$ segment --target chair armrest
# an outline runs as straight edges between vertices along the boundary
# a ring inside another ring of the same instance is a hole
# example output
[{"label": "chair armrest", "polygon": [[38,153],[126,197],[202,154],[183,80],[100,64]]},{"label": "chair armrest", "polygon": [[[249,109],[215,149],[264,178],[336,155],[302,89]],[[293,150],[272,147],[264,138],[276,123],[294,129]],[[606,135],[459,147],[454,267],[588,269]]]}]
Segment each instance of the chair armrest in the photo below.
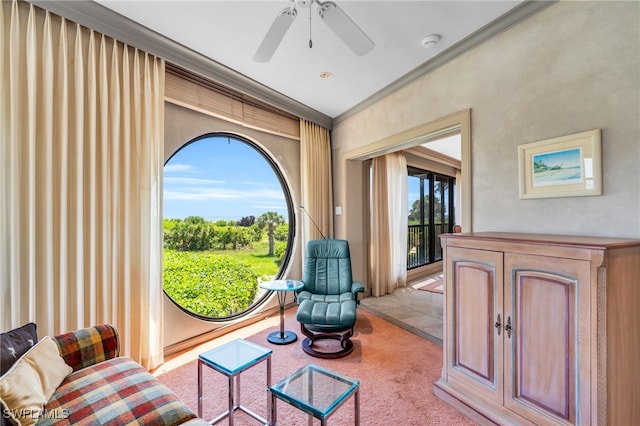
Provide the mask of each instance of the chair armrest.
[{"label": "chair armrest", "polygon": [[360,282],[355,280],[352,284],[351,289],[354,299],[359,306],[360,302],[358,298],[358,293],[363,293],[365,289],[364,285]]},{"label": "chair armrest", "polygon": [[356,281],[354,282],[353,282],[351,287],[351,291],[354,295],[359,292],[364,292],[365,288],[363,284],[361,282],[357,281]]},{"label": "chair armrest", "polygon": [[54,338],[58,345],[60,353],[66,363],[76,371],[91,365],[119,356],[119,340],[117,330],[112,326],[108,324],[104,324],[54,336]]}]

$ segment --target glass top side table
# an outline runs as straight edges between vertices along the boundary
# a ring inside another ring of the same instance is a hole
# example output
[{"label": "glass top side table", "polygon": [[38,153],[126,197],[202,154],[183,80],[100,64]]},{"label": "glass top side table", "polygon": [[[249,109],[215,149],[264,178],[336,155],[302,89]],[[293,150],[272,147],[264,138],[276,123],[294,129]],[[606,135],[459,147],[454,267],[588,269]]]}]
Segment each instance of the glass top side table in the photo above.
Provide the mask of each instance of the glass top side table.
[{"label": "glass top side table", "polygon": [[280,311],[280,330],[270,333],[267,338],[268,341],[274,344],[288,344],[297,340],[297,336],[293,331],[284,331],[284,307],[287,292],[300,290],[304,287],[304,283],[302,281],[292,280],[274,280],[260,283],[260,288],[277,292],[278,300]]},{"label": "glass top side table", "polygon": [[352,395],[354,395],[355,414],[354,425],[359,426],[359,381],[315,365],[309,364],[296,371],[270,388],[272,399],[271,405],[272,413],[272,426],[277,424],[276,398],[280,399],[307,413],[311,416],[320,419],[322,425],[326,425],[327,418]]},{"label": "glass top side table", "polygon": [[[240,403],[240,373],[254,366],[262,361],[266,360],[267,364],[266,382],[269,389],[271,382],[271,350],[242,339],[237,339],[223,345],[200,354],[198,360],[198,416],[202,417],[203,394],[202,389],[202,366],[205,365],[223,374],[228,377],[228,398],[229,406],[228,410],[212,420],[209,424],[214,424],[228,416],[230,426],[234,426],[234,411],[240,409],[263,424],[268,425],[268,419],[260,416],[247,408]],[[271,411],[269,407],[271,400],[267,394],[267,401],[268,411]]]}]

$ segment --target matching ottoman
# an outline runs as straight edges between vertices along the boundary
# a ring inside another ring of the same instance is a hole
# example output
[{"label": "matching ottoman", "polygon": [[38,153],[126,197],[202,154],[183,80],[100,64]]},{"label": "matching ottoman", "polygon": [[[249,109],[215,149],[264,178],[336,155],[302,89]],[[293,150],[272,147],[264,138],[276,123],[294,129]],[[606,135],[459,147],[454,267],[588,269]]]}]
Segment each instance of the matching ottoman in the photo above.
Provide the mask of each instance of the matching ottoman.
[{"label": "matching ottoman", "polygon": [[[332,301],[320,301],[307,299],[301,301],[298,308],[296,317],[301,326],[301,332],[307,337],[302,343],[303,352],[315,357],[335,359],[349,355],[353,350],[353,343],[350,339],[353,335],[353,331],[356,319],[356,300]],[[315,347],[316,340],[331,339],[340,341],[341,350],[329,352],[322,351]]]}]

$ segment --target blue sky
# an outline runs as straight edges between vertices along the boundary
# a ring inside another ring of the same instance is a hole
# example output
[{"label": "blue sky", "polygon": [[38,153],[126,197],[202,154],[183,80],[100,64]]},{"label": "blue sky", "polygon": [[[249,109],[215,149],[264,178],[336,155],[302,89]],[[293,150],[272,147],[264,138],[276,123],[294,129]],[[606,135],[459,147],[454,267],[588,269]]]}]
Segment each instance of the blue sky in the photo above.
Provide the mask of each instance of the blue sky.
[{"label": "blue sky", "polygon": [[533,157],[533,162],[541,161],[550,167],[561,166],[564,168],[580,167],[581,163],[581,148],[573,148],[570,149],[541,154],[535,154]]},{"label": "blue sky", "polygon": [[287,221],[288,217],[283,189],[275,173],[267,161],[252,147],[236,139],[224,137],[210,137],[190,144],[183,148],[172,157],[164,167],[164,186],[163,205],[165,218],[183,218],[189,216],[200,216],[210,220],[239,220],[243,217],[252,215],[258,217],[269,210],[281,214]]},{"label": "blue sky", "polygon": [[408,212],[411,212],[412,207],[415,201],[420,199],[420,180],[416,178],[408,178],[408,188],[407,186],[408,193]]}]

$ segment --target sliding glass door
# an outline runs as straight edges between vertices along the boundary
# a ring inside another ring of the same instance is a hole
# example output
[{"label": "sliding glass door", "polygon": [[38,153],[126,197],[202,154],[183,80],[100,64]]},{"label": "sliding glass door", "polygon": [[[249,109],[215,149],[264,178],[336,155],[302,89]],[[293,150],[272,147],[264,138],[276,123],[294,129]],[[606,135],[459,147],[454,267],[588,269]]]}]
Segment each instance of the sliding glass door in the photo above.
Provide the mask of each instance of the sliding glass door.
[{"label": "sliding glass door", "polygon": [[442,251],[438,236],[442,233],[452,232],[455,220],[454,204],[455,178],[433,172],[408,166],[408,236],[407,269],[412,269],[442,260]]}]

